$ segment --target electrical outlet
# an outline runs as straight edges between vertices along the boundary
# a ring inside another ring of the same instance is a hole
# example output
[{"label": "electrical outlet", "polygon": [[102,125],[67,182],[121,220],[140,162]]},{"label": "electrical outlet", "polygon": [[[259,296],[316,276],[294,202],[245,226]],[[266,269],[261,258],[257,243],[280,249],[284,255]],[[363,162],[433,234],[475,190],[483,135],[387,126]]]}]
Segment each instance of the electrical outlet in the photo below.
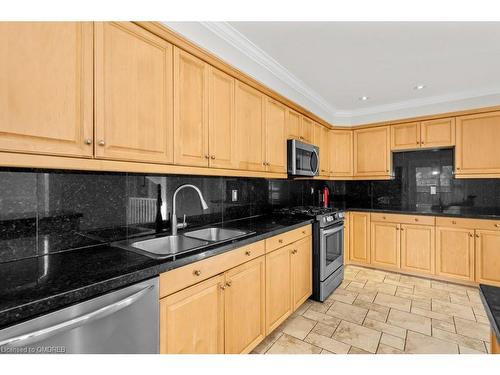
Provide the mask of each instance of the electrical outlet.
[{"label": "electrical outlet", "polygon": [[238,191],[236,190],[232,190],[231,193],[231,198],[232,202],[234,202],[238,201]]},{"label": "electrical outlet", "polygon": [[436,195],[437,193],[437,187],[435,186],[430,186],[430,194],[432,195]]}]

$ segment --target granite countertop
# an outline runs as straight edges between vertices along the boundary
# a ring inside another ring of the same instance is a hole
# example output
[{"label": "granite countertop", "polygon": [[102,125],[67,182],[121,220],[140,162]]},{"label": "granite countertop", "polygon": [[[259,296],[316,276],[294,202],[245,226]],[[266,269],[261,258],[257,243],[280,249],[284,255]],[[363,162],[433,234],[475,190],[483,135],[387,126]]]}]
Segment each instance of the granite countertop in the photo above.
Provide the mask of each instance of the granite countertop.
[{"label": "granite countertop", "polygon": [[480,284],[480,295],[488,317],[491,326],[494,331],[497,338],[498,343],[500,344],[500,287],[497,287],[488,285]]},{"label": "granite countertop", "polygon": [[470,218],[483,219],[500,220],[500,208],[491,207],[454,206],[449,208],[443,207],[430,207],[408,206],[377,206],[369,207],[363,206],[357,207],[353,206],[345,209],[349,211],[360,211],[385,213],[408,214],[438,216],[449,217]]},{"label": "granite countertop", "polygon": [[58,309],[158,275],[169,270],[229,251],[242,246],[309,224],[312,220],[302,218],[270,215],[239,220],[216,225],[231,228],[237,228],[256,232],[250,236],[232,242],[215,245],[175,259],[158,260],[116,247],[109,244],[57,253],[0,264],[0,329]]}]

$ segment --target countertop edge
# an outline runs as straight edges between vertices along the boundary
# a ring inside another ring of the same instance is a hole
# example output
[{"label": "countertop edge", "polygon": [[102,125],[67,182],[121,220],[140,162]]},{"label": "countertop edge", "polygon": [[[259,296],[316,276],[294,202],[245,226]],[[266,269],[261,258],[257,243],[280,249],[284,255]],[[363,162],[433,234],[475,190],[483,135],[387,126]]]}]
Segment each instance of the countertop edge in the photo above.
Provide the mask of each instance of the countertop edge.
[{"label": "countertop edge", "polygon": [[426,216],[447,217],[459,218],[470,219],[493,220],[500,220],[500,215],[475,214],[453,213],[427,212],[408,210],[401,209],[401,210],[396,209],[374,208],[346,208],[345,211],[348,212],[365,212],[384,213],[388,213],[410,215]]}]

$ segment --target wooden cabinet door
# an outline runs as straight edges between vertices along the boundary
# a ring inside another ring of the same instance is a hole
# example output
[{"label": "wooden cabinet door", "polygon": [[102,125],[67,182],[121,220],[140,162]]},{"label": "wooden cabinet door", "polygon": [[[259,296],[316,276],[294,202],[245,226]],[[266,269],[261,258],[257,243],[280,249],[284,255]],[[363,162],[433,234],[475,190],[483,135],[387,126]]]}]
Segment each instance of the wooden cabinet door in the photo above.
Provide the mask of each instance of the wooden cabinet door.
[{"label": "wooden cabinet door", "polygon": [[438,119],[434,120],[422,121],[420,125],[420,144],[422,148],[443,147],[451,147],[455,145],[455,118],[445,118],[443,119]]},{"label": "wooden cabinet door", "polygon": [[435,270],[435,231],[434,226],[401,224],[401,268],[405,270],[429,274],[434,274]]},{"label": "wooden cabinet door", "polygon": [[326,128],[316,123],[314,125],[314,144],[319,147],[319,171],[320,176],[327,177],[330,175],[330,156],[331,154],[329,148],[329,129]]},{"label": "wooden cabinet door", "polygon": [[420,122],[414,122],[412,123],[408,123],[393,125],[390,126],[391,132],[391,150],[404,150],[415,149],[420,147]]},{"label": "wooden cabinet door", "polygon": [[439,275],[469,281],[474,281],[474,229],[443,227],[436,227],[436,274]]},{"label": "wooden cabinet door", "polygon": [[265,99],[260,92],[241,82],[236,81],[235,95],[236,137],[238,168],[244,170],[263,171],[266,169],[264,163],[265,150],[264,129]]},{"label": "wooden cabinet door", "polygon": [[350,262],[350,214],[351,213],[347,212],[345,213],[344,222],[344,264],[349,264]]},{"label": "wooden cabinet door", "polygon": [[292,313],[291,294],[291,251],[293,250],[290,246],[286,246],[266,254],[266,335],[270,333],[284,321]]},{"label": "wooden cabinet door", "polygon": [[390,126],[383,126],[381,127],[353,130],[354,154],[354,176],[361,177],[370,177],[385,176],[389,177],[390,173],[391,160],[390,141]]},{"label": "wooden cabinet door", "polygon": [[266,170],[270,172],[286,173],[287,169],[286,162],[287,155],[286,144],[286,107],[280,103],[270,98],[266,98],[266,105],[265,114],[266,118],[265,125],[265,154]]},{"label": "wooden cabinet door", "polygon": [[313,121],[306,117],[305,116],[301,116],[301,132],[302,140],[307,143],[313,144],[314,142],[314,125]]},{"label": "wooden cabinet door", "polygon": [[349,242],[350,260],[352,262],[370,264],[370,214],[363,212],[350,212],[349,219],[350,219],[349,228],[350,244]]},{"label": "wooden cabinet door", "polygon": [[489,113],[458,117],[456,119],[456,135],[455,166],[457,175],[465,175],[469,174],[487,177],[489,175],[500,175],[500,154],[499,149],[500,141],[500,111]]},{"label": "wooden cabinet door", "polygon": [[287,128],[287,139],[294,139],[303,140],[302,133],[302,127],[301,118],[302,116],[298,113],[288,108],[287,111],[287,118],[286,122]]},{"label": "wooden cabinet door", "polygon": [[293,249],[291,259],[292,294],[292,308],[294,311],[306,301],[312,293],[312,238],[309,236],[292,244]]},{"label": "wooden cabinet door", "polygon": [[166,297],[160,300],[160,352],[168,354],[217,354],[224,353],[224,294],[221,287],[224,287],[224,275],[218,275],[193,286]]},{"label": "wooden cabinet door", "polygon": [[331,176],[336,177],[352,177],[353,173],[353,162],[352,158],[353,148],[352,149],[353,134],[352,130],[329,130],[330,138],[330,164]]},{"label": "wooden cabinet door", "polygon": [[0,124],[0,150],[20,152],[88,157],[93,156],[93,27],[91,22],[0,22],[0,29]]},{"label": "wooden cabinet door", "polygon": [[209,143],[210,167],[233,169],[237,168],[236,141],[236,136],[234,102],[235,79],[230,76],[212,67],[211,66],[209,74]]},{"label": "wooden cabinet door", "polygon": [[476,268],[475,281],[481,283],[498,286],[500,286],[500,231],[476,230],[475,235]]},{"label": "wooden cabinet door", "polygon": [[162,39],[131,23],[125,22],[117,23],[95,23],[95,128],[96,140],[95,153],[97,158],[165,163],[173,162],[172,97],[172,45]]},{"label": "wooden cabinet door", "polygon": [[225,353],[235,354],[246,353],[250,352],[265,336],[265,257],[262,256],[226,272],[225,305]]},{"label": "wooden cabinet door", "polygon": [[371,222],[371,264],[391,268],[400,268],[400,224],[381,222]]},{"label": "wooden cabinet door", "polygon": [[209,84],[209,64],[176,47],[174,51],[174,156],[175,164],[206,167],[209,163]]}]

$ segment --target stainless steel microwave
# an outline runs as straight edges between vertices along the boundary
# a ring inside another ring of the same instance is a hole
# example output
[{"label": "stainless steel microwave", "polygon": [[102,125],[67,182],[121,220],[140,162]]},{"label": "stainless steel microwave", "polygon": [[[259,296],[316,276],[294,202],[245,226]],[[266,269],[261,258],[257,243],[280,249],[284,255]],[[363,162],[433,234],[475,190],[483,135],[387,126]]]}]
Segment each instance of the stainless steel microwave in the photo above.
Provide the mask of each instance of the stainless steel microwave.
[{"label": "stainless steel microwave", "polygon": [[287,140],[287,166],[288,174],[292,176],[315,176],[319,174],[319,147],[305,143],[295,139]]}]

